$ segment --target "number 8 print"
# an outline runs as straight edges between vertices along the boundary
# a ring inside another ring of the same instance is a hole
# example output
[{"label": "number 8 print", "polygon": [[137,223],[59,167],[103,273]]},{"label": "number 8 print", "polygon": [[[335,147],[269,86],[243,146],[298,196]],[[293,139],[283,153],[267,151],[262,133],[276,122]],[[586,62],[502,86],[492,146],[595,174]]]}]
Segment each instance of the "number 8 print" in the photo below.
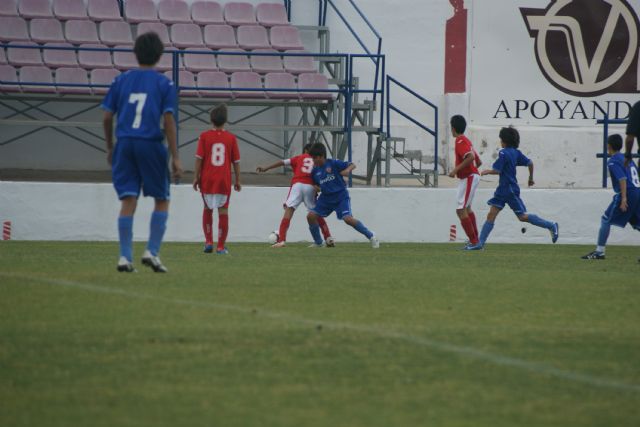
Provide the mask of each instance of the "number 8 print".
[{"label": "number 8 print", "polygon": [[222,166],[225,162],[225,145],[221,143],[216,143],[212,145],[212,151],[211,162],[213,166]]},{"label": "number 8 print", "polygon": [[638,174],[638,170],[632,165],[630,168],[632,178],[632,182],[633,184],[636,188],[640,188],[640,179]]}]

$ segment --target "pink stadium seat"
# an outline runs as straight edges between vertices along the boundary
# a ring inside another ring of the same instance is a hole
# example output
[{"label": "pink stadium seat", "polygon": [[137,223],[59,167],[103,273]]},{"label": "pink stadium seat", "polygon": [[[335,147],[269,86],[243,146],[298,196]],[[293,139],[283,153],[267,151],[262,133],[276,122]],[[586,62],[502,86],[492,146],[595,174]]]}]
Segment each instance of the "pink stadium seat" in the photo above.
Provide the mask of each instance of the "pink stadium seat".
[{"label": "pink stadium seat", "polygon": [[[49,68],[42,66],[25,66],[20,69],[20,82],[30,83],[28,82],[41,83],[46,83],[53,84],[53,79],[52,74]],[[26,92],[51,93],[55,92],[55,86],[38,86],[21,84],[22,90]]]},{"label": "pink stadium seat", "polygon": [[172,46],[172,44],[169,37],[169,33],[166,25],[162,23],[156,22],[153,23],[149,22],[142,22],[137,27],[137,36],[149,32],[155,32],[160,38],[165,47],[166,48]]},{"label": "pink stadium seat", "polygon": [[[284,55],[284,67],[287,72],[294,74],[306,73],[310,73],[317,72],[318,70],[314,63],[313,57],[309,56],[302,57],[300,56],[290,56]],[[287,51],[284,53],[309,53],[305,51],[290,50],[292,51]]]},{"label": "pink stadium seat", "polygon": [[[90,81],[92,85],[110,85],[113,81],[120,73],[120,71],[110,68],[112,69],[96,69],[91,71],[91,77]],[[91,91],[95,94],[103,94],[107,93],[108,89],[107,87],[94,87]]]},{"label": "pink stadium seat", "polygon": [[204,0],[194,1],[191,7],[191,14],[193,22],[200,25],[219,24],[225,24],[222,8],[219,3],[212,1]]},{"label": "pink stadium seat", "polygon": [[237,33],[237,39],[240,47],[246,50],[261,49],[270,48],[271,46],[269,42],[266,28],[258,25],[244,26],[238,26]]},{"label": "pink stadium seat", "polygon": [[0,17],[0,41],[21,41],[26,42],[31,40],[28,33],[26,21],[22,18],[8,17]]},{"label": "pink stadium seat", "polygon": [[304,48],[303,44],[302,44],[298,29],[292,26],[277,26],[271,28],[271,45],[276,49],[284,51],[287,50],[303,50]]},{"label": "pink stadium seat", "polygon": [[182,0],[161,0],[158,6],[158,15],[161,22],[173,24],[174,23],[192,23],[188,4]]},{"label": "pink stadium seat", "polygon": [[[267,73],[275,73],[282,72],[283,70],[282,58],[279,56],[257,56],[251,55],[250,57],[251,67],[254,72],[257,72],[262,74]],[[258,49],[252,52],[255,53],[277,53],[277,51],[273,49]]]},{"label": "pink stadium seat", "polygon": [[236,72],[231,75],[231,84],[230,84],[234,97],[239,98],[263,98],[266,96],[264,91],[259,90],[255,91],[237,91],[233,89],[239,89],[262,88],[262,82],[259,74],[252,72]]},{"label": "pink stadium seat", "polygon": [[225,4],[224,13],[225,21],[229,24],[234,26],[247,25],[252,25],[256,24],[255,13],[253,5],[251,3],[241,2],[230,2]]},{"label": "pink stadium seat", "polygon": [[294,76],[289,73],[268,73],[265,77],[265,89],[292,89],[292,92],[272,92],[266,91],[266,97],[273,99],[296,99],[300,96],[297,91],[297,87]]},{"label": "pink stadium seat", "polygon": [[158,20],[156,6],[152,0],[127,0],[125,3],[125,12],[126,20],[131,23],[148,22],[157,22]]},{"label": "pink stadium seat", "polygon": [[71,20],[66,22],[65,29],[67,41],[74,44],[93,43],[99,43],[99,40],[95,23],[88,20]]},{"label": "pink stadium seat", "polygon": [[24,18],[53,18],[53,14],[51,10],[50,0],[20,0],[18,8],[20,15]]},{"label": "pink stadium seat", "polygon": [[256,6],[256,14],[258,23],[266,27],[270,27],[280,25],[289,25],[286,10],[282,3],[261,3]]},{"label": "pink stadium seat", "polygon": [[[116,69],[123,70],[133,69],[138,67],[138,63],[133,51],[123,52],[117,51],[113,53],[113,62]],[[132,45],[119,45],[114,48],[128,49],[132,49]]]},{"label": "pink stadium seat", "polygon": [[88,0],[87,10],[89,18],[94,21],[121,21],[122,19],[117,2],[113,0]]},{"label": "pink stadium seat", "polygon": [[320,90],[325,90],[329,89],[328,80],[325,75],[318,73],[306,73],[304,74],[300,74],[298,78],[298,87],[301,92],[300,97],[306,99],[334,99],[334,94],[329,92],[304,92],[305,89]]},{"label": "pink stadium seat", "polygon": [[133,40],[129,23],[118,21],[107,21],[99,24],[100,38],[103,44],[110,46],[117,45],[133,45]]},{"label": "pink stadium seat", "polygon": [[20,66],[39,66],[43,65],[40,49],[18,48],[11,48],[12,45],[24,45],[37,46],[39,44],[22,42],[10,42],[7,51],[8,62],[13,65]]},{"label": "pink stadium seat", "polygon": [[[249,71],[251,70],[248,57],[245,55],[218,55],[217,57],[219,70],[229,73],[243,71]],[[220,52],[245,52],[244,50],[240,49],[226,49]]]},{"label": "pink stadium seat", "polygon": [[182,48],[203,47],[204,45],[201,31],[199,26],[195,24],[173,24],[171,27],[171,40],[174,46]]},{"label": "pink stadium seat", "polygon": [[32,19],[30,25],[31,40],[39,43],[56,42],[66,42],[62,29],[62,26],[60,21],[56,19]]},{"label": "pink stadium seat", "polygon": [[[0,81],[7,82],[13,82],[17,83],[18,81],[16,70],[13,66],[7,65],[0,65]],[[0,92],[19,92],[20,90],[19,85],[15,85],[4,83],[0,85]]]},{"label": "pink stadium seat", "polygon": [[[43,57],[45,65],[51,68],[66,67],[78,67],[77,53],[73,50],[43,49]],[[46,43],[44,47],[73,47],[70,43]]]},{"label": "pink stadium seat", "polygon": [[205,45],[211,48],[217,49],[234,48],[238,47],[233,27],[226,25],[206,25],[204,29],[204,39]]},{"label": "pink stadium seat", "polygon": [[[165,52],[158,63],[155,67],[157,70],[162,71],[172,70],[173,69],[172,62],[172,54],[169,52]],[[179,68],[184,70],[184,66],[179,62]]]},{"label": "pink stadium seat", "polygon": [[[55,83],[60,84],[68,83],[75,84],[89,84],[89,82],[86,69],[77,68],[60,68],[56,70]],[[84,87],[72,86],[57,86],[57,91],[60,93],[73,93],[90,94],[91,90],[88,86]]]},{"label": "pink stadium seat", "polygon": [[232,95],[231,91],[227,90],[205,90],[199,89],[202,87],[229,88],[229,81],[227,76],[225,73],[217,71],[205,71],[199,73],[197,83],[200,96],[207,97],[230,99]]},{"label": "pink stadium seat", "polygon": [[[86,69],[101,68],[112,68],[113,66],[111,58],[111,53],[108,51],[92,51],[80,50],[78,54],[79,62],[80,66]],[[86,48],[106,48],[106,46],[98,44],[83,44],[79,47]]]},{"label": "pink stadium seat", "polygon": [[[217,70],[217,67],[214,55],[192,54],[184,53],[184,65],[187,70],[195,72],[202,71],[212,71]],[[200,51],[212,53],[214,52],[211,49],[205,48],[193,48],[186,50],[196,51]]]},{"label": "pink stadium seat", "polygon": [[4,1],[0,1],[0,16],[5,16],[16,17],[18,16],[16,0],[2,0]]},{"label": "pink stadium seat", "polygon": [[9,62],[7,62],[6,53],[4,48],[0,48],[0,63],[1,65],[5,65]]},{"label": "pink stadium seat", "polygon": [[[198,96],[198,92],[199,91],[195,90],[196,86],[195,77],[190,71],[182,70],[179,73],[179,86],[184,87],[195,88],[193,89],[181,89],[178,95],[185,96]],[[164,73],[171,81],[172,79],[172,71],[168,71]]]},{"label": "pink stadium seat", "polygon": [[53,8],[54,14],[57,18],[61,20],[80,19],[87,19],[87,13],[85,5],[83,0],[53,0]]}]

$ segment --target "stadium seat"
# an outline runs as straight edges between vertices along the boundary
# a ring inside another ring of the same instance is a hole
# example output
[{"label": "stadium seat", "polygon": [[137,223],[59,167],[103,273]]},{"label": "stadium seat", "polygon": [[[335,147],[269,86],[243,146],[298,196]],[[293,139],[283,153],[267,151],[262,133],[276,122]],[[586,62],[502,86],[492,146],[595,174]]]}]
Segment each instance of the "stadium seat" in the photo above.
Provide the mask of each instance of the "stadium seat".
[{"label": "stadium seat", "polygon": [[[237,72],[242,71],[251,71],[249,60],[246,55],[218,55],[217,58],[218,66],[220,70],[229,73]],[[221,52],[245,52],[244,50],[240,49],[226,49]]]},{"label": "stadium seat", "polygon": [[61,20],[82,19],[88,19],[86,8],[83,0],[53,0],[53,9],[55,17]]},{"label": "stadium seat", "polygon": [[[0,65],[0,81],[7,82],[12,82],[19,83],[16,70],[13,66],[7,65]],[[15,85],[4,83],[0,85],[0,92],[19,92],[20,90],[19,85]]]},{"label": "stadium seat", "polygon": [[238,27],[237,34],[238,45],[245,50],[262,49],[270,48],[271,46],[269,42],[266,28],[259,25],[255,25],[247,26],[243,25]]},{"label": "stadium seat", "polygon": [[[285,71],[293,74],[310,73],[316,72],[319,70],[314,63],[313,57],[309,56],[290,56],[284,55],[284,65]],[[284,53],[309,53],[305,51],[292,50],[291,51],[287,51]]]},{"label": "stadium seat", "polygon": [[[133,51],[121,52],[123,51],[114,51],[113,54],[113,63],[116,69],[123,70],[133,69],[138,67],[138,63]],[[132,45],[118,45],[114,48],[125,49],[132,49]]]},{"label": "stadium seat", "polygon": [[[181,70],[179,73],[179,86],[184,87],[195,88],[193,89],[181,89],[179,93],[182,96],[198,96],[198,92],[196,89],[196,84],[194,74],[189,71]],[[172,71],[168,71],[164,73],[171,81],[172,79]]]},{"label": "stadium seat", "polygon": [[328,80],[325,75],[318,73],[307,73],[298,75],[298,87],[301,92],[300,94],[301,98],[308,99],[334,99],[334,93],[328,92],[304,92],[305,89],[320,90],[325,90],[329,89]]},{"label": "stadium seat", "polygon": [[87,9],[88,15],[91,20],[96,21],[121,21],[122,19],[117,2],[112,0],[88,0]]},{"label": "stadium seat", "polygon": [[251,3],[241,2],[230,2],[225,4],[224,13],[225,21],[229,24],[234,26],[247,25],[255,25],[257,22],[255,18],[255,13],[253,5]]},{"label": "stadium seat", "polygon": [[0,63],[1,65],[5,65],[8,63],[7,61],[5,49],[2,47],[0,47]]},{"label": "stadium seat", "polygon": [[20,69],[19,78],[20,76],[21,87],[22,91],[26,92],[49,93],[54,93],[56,90],[54,86],[41,86],[22,84],[22,82],[29,83],[31,82],[36,83],[44,83],[53,84],[53,79],[51,70],[49,68],[42,66],[25,66]]},{"label": "stadium seat", "polygon": [[[43,49],[43,58],[44,64],[51,68],[66,67],[77,67],[78,63],[76,51],[72,50],[50,49]],[[44,47],[74,47],[69,43],[46,43]]]},{"label": "stadium seat", "polygon": [[166,48],[171,47],[173,43],[171,43],[167,26],[165,24],[157,22],[144,22],[137,25],[137,36],[149,32],[155,32],[159,37],[165,47]]},{"label": "stadium seat", "polygon": [[188,4],[182,0],[161,0],[158,5],[158,15],[161,22],[172,24],[177,23],[192,23]]},{"label": "stadium seat", "polygon": [[[155,68],[160,71],[165,71],[174,69],[173,68],[173,56],[171,52],[165,52],[162,56],[160,60],[156,65]],[[180,61],[181,60],[178,61],[179,69],[184,69],[184,67]]]},{"label": "stadium seat", "polygon": [[202,37],[202,33],[199,26],[195,24],[173,24],[171,27],[171,40],[174,46],[182,48],[203,47],[204,45]]},{"label": "stadium seat", "polygon": [[304,49],[299,33],[298,28],[291,26],[277,26],[270,29],[271,42],[272,48],[284,51],[289,50],[300,50]]},{"label": "stadium seat", "polygon": [[296,99],[300,96],[297,91],[297,87],[294,76],[289,73],[268,73],[265,77],[265,89],[292,89],[292,92],[271,92],[267,91],[265,92],[267,97],[273,99]]},{"label": "stadium seat", "polygon": [[26,42],[31,41],[27,28],[27,25],[25,20],[21,18],[7,17],[0,17],[0,41],[4,42],[7,41],[19,41]]},{"label": "stadium seat", "polygon": [[[204,71],[212,71],[217,70],[217,67],[214,55],[194,54],[184,53],[184,65],[185,69],[193,72]],[[195,51],[199,51],[213,53],[212,49],[204,48],[194,48],[186,50]]]},{"label": "stadium seat", "polygon": [[219,24],[225,24],[222,8],[219,3],[212,1],[201,0],[199,1],[195,1],[191,6],[191,15],[193,22],[200,25]]},{"label": "stadium seat", "polygon": [[106,21],[99,24],[100,39],[102,43],[109,46],[120,45],[133,45],[133,40],[129,23],[121,21]]},{"label": "stadium seat", "polygon": [[20,48],[11,48],[12,45],[20,45],[39,46],[38,44],[30,42],[10,42],[7,51],[8,62],[13,65],[18,66],[39,66],[43,65],[40,49]]},{"label": "stadium seat", "polygon": [[256,15],[258,23],[266,27],[270,27],[280,25],[289,25],[289,23],[285,7],[282,3],[261,3],[256,6]]},{"label": "stadium seat", "polygon": [[[68,83],[75,84],[89,84],[89,82],[86,69],[77,68],[60,68],[56,70],[55,81],[58,84]],[[57,86],[57,91],[60,93],[75,93],[90,94],[92,90],[88,87],[66,86]]]},{"label": "stadium seat", "polygon": [[240,89],[263,88],[260,75],[254,72],[234,72],[231,76],[231,84],[230,84],[234,97],[239,98],[263,98],[266,96],[264,91],[259,90],[255,91],[237,91],[234,89]]},{"label": "stadium seat", "polygon": [[132,23],[149,22],[157,22],[158,20],[156,6],[152,0],[127,0],[125,3],[125,16],[127,21]]},{"label": "stadium seat", "polygon": [[20,16],[30,19],[37,18],[54,18],[53,14],[51,10],[50,0],[20,0],[18,8]]},{"label": "stadium seat", "polygon": [[[90,81],[92,85],[110,85],[113,81],[121,72],[112,68],[110,69],[96,69],[91,71],[91,76]],[[108,87],[93,87],[91,91],[95,94],[104,94],[108,91]]]},{"label": "stadium seat", "polygon": [[39,43],[56,42],[65,42],[65,40],[60,21],[56,19],[42,19],[40,18],[31,20],[30,27],[31,40]]},{"label": "stadium seat", "polygon": [[229,81],[227,76],[225,73],[217,71],[205,71],[198,73],[197,82],[200,96],[206,97],[230,99],[232,95],[231,91],[227,90],[202,90],[201,87],[229,88]]},{"label": "stadium seat", "polygon": [[65,29],[66,37],[67,41],[74,44],[93,43],[99,43],[98,33],[94,22],[87,20],[70,20],[66,22]]},{"label": "stadium seat", "polygon": [[206,46],[212,48],[217,49],[236,48],[238,47],[233,27],[226,25],[206,25],[204,29],[204,41]]},{"label": "stadium seat", "polygon": [[18,16],[16,0],[4,0],[0,2],[0,16],[14,17]]},{"label": "stadium seat", "polygon": [[[80,50],[78,53],[79,62],[80,66],[86,69],[101,68],[112,68],[113,64],[111,58],[111,53],[108,51],[92,51]],[[79,47],[86,48],[106,48],[106,46],[99,44],[83,44]]]},{"label": "stadium seat", "polygon": [[[277,73],[283,71],[283,67],[282,60],[280,56],[257,56],[251,55],[250,57],[251,67],[253,71],[263,74],[268,73]],[[255,53],[278,53],[275,49],[258,49],[252,52]]]}]

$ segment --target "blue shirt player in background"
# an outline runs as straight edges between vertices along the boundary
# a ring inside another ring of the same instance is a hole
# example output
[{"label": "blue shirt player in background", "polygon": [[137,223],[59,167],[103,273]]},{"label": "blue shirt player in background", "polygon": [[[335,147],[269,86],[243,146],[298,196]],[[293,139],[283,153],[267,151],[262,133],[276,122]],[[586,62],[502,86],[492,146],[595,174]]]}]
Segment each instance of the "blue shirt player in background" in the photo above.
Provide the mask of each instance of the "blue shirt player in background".
[{"label": "blue shirt player in background", "polygon": [[352,216],[350,198],[344,179],[355,168],[354,164],[335,159],[326,159],[326,147],[321,143],[314,143],[308,152],[312,156],[315,166],[312,171],[312,178],[315,184],[319,187],[321,192],[317,200],[315,208],[311,209],[307,216],[310,230],[314,240],[314,246],[321,247],[323,242],[318,221],[319,217],[326,217],[335,211],[337,218],[342,220],[369,239],[373,248],[379,248],[379,242],[374,233],[369,230],[359,221]]},{"label": "blue shirt player in background", "polygon": [[[153,68],[160,59],[163,52],[163,45],[157,34],[151,32],[140,35],[135,41],[134,52],[140,67],[123,73],[114,80],[102,104],[105,111],[103,123],[109,163],[112,167],[113,184],[121,202],[121,209],[118,224],[120,247],[120,258],[116,269],[121,272],[135,272],[132,261],[133,219],[141,189],[144,195],[155,198],[155,208],[151,216],[149,240],[141,262],[157,272],[167,272],[158,255],[168,219],[170,177],[168,167],[168,150],[171,155],[171,165],[174,178],[178,179],[182,172],[176,144],[176,126],[173,114],[176,110],[176,89],[172,82]],[[113,116],[117,116],[115,148],[113,141]],[[161,118],[164,125],[164,134],[160,126]],[[163,142],[166,133],[168,149]]]},{"label": "blue shirt player in background", "polygon": [[506,204],[512,209],[520,221],[529,223],[536,226],[548,229],[551,234],[552,242],[556,244],[559,234],[558,223],[547,221],[534,214],[528,213],[524,204],[520,197],[520,188],[517,181],[516,170],[517,166],[526,166],[529,170],[528,186],[533,186],[533,162],[518,150],[520,138],[517,130],[512,127],[502,128],[499,134],[502,147],[491,169],[482,171],[480,175],[499,175],[499,184],[493,198],[489,200],[490,210],[481,231],[478,244],[469,246],[465,250],[481,250],[494,226],[495,219]]},{"label": "blue shirt player in background", "polygon": [[620,152],[623,144],[621,135],[615,134],[608,137],[608,153],[610,157],[608,161],[608,167],[615,194],[611,203],[602,216],[596,250],[582,257],[587,260],[605,260],[605,247],[610,232],[611,224],[623,228],[629,223],[636,229],[640,231],[640,181],[636,165],[630,161],[625,168],[625,156]]}]

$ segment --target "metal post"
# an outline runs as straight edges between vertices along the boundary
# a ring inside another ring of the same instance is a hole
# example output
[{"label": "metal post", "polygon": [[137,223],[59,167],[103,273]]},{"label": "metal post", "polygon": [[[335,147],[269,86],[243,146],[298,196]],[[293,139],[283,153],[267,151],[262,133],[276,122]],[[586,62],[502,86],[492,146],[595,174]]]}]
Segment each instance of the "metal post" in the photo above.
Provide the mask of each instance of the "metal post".
[{"label": "metal post", "polygon": [[383,54],[382,59],[382,65],[381,84],[380,86],[382,91],[380,101],[380,115],[379,132],[382,132],[384,128],[384,117],[385,103],[386,95],[385,84],[386,68],[385,70],[386,64],[386,58]]},{"label": "metal post", "polygon": [[[352,84],[353,57],[349,54],[348,67],[347,65],[348,73],[347,92],[346,90],[347,98],[345,103],[346,119],[346,123],[345,123],[347,127],[346,132],[348,155],[348,162],[351,163],[352,161],[352,122],[351,118],[352,114]],[[348,184],[351,188],[353,179],[351,172],[349,175]]]},{"label": "metal post", "polygon": [[376,61],[376,65],[374,83],[374,93],[373,100],[375,104],[377,97],[378,82],[379,70],[380,62],[380,58],[382,39],[378,37],[378,45]]},{"label": "metal post", "polygon": [[603,161],[602,170],[602,188],[607,188],[607,170],[608,152],[607,147],[608,133],[609,119],[608,114],[604,116],[603,146],[603,158],[602,163]]},{"label": "metal post", "polygon": [[175,113],[176,129],[176,143],[177,147],[180,147],[180,126],[179,117],[180,95],[179,67],[179,56],[178,52],[173,52],[172,55],[173,76],[174,84],[177,96],[176,97],[176,109]]},{"label": "metal post", "polygon": [[285,128],[284,133],[283,154],[283,158],[288,158],[289,133],[286,127],[290,126],[289,125],[289,107],[285,105],[284,110],[284,122]]},{"label": "metal post", "polygon": [[438,132],[438,110],[439,109],[435,108],[435,123],[434,128],[435,132],[434,139],[435,137],[434,158],[434,175],[437,176],[438,174],[438,146],[439,142],[438,137],[439,133]]},{"label": "metal post", "polygon": [[390,185],[391,178],[390,177],[390,172],[391,150],[391,141],[390,141],[387,136],[386,140],[385,159],[385,187],[389,187]]}]

